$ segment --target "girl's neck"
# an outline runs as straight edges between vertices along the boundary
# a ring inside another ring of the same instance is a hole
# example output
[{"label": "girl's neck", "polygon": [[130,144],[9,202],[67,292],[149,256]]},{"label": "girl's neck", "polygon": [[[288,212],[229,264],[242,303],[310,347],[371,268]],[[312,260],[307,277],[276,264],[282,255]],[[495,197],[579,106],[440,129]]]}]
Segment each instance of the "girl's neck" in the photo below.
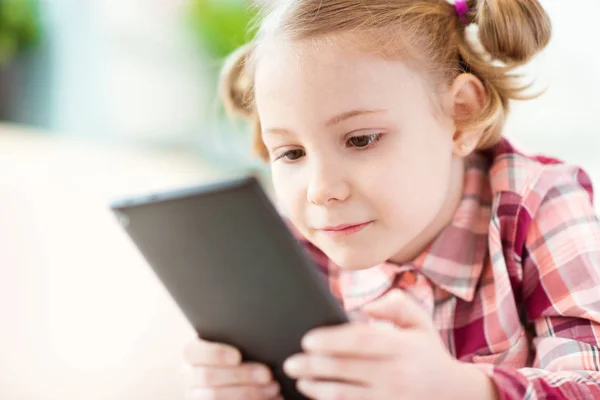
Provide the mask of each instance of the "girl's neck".
[{"label": "girl's neck", "polygon": [[452,169],[446,199],[443,206],[430,225],[427,226],[421,233],[399,252],[389,260],[398,264],[404,264],[413,260],[421,254],[441,232],[445,228],[451,223],[463,197],[465,173],[465,159],[456,157],[452,161]]}]

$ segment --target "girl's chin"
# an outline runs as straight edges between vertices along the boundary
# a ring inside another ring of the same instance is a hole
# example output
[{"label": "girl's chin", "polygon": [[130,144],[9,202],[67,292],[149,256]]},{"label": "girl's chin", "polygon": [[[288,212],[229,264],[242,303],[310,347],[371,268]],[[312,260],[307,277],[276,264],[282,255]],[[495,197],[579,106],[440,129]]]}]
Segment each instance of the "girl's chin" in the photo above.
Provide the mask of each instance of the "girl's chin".
[{"label": "girl's chin", "polygon": [[369,254],[369,257],[365,257],[364,253],[368,250],[357,252],[344,252],[341,254],[338,252],[329,256],[329,257],[340,269],[348,271],[356,271],[368,269],[381,264],[386,261],[386,257],[373,257],[373,254]]}]

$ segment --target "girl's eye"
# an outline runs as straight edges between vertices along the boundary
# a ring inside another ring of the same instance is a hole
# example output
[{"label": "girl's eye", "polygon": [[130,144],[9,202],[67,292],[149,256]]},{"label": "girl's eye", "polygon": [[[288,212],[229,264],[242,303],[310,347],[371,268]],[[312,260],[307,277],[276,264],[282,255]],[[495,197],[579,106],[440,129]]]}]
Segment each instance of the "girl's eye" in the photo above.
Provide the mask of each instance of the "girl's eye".
[{"label": "girl's eye", "polygon": [[382,134],[373,134],[369,135],[365,135],[357,136],[350,138],[347,142],[347,147],[365,148],[377,142],[381,139]]},{"label": "girl's eye", "polygon": [[290,150],[285,152],[277,157],[276,160],[282,159],[284,158],[288,161],[295,161],[304,156],[304,151],[299,149],[294,149],[296,150]]}]

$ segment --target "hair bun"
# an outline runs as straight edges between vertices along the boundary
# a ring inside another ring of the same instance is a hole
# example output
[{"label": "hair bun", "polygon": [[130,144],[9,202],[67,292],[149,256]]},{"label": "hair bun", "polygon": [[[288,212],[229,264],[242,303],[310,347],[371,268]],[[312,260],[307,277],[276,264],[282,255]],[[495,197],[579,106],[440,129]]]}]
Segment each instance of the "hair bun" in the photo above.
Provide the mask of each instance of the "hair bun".
[{"label": "hair bun", "polygon": [[510,65],[520,65],[526,63],[547,46],[551,36],[551,23],[548,15],[538,0],[480,0],[476,21],[479,27],[479,36],[482,44],[487,52],[495,59]]}]

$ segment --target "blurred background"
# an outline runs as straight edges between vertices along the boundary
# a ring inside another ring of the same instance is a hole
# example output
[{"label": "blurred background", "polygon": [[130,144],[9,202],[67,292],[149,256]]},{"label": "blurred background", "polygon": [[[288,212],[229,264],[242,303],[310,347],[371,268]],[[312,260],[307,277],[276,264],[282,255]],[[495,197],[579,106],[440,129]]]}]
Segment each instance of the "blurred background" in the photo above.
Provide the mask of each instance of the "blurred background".
[{"label": "blurred background", "polygon": [[[180,372],[183,346],[195,335],[107,210],[108,201],[123,196],[196,184],[231,175],[255,171],[267,178],[267,170],[249,153],[249,138],[243,125],[227,121],[215,98],[216,79],[223,57],[249,38],[244,29],[252,14],[243,0],[0,0],[0,399],[5,400],[143,400],[183,399],[183,384]],[[554,37],[550,47],[524,70],[537,81],[534,87],[548,90],[537,100],[515,104],[505,133],[526,151],[547,153],[584,166],[598,187],[600,176],[600,57],[598,50],[600,4],[599,0],[579,0],[576,7],[559,0],[542,0],[554,20]]]}]

